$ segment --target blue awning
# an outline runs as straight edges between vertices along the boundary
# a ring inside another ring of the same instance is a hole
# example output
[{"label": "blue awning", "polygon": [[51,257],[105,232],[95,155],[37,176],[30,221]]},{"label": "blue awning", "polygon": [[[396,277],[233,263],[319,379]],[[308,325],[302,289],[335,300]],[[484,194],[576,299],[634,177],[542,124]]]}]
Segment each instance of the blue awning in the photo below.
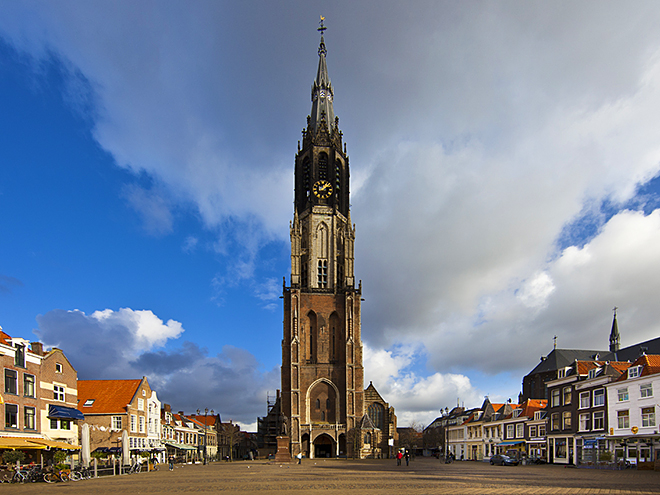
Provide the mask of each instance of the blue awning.
[{"label": "blue awning", "polygon": [[78,409],[63,406],[59,406],[50,404],[49,407],[49,411],[48,418],[57,419],[85,420],[84,415]]},{"label": "blue awning", "polygon": [[515,445],[525,443],[524,441],[504,441],[506,442],[501,442],[497,444],[498,446],[505,445]]}]

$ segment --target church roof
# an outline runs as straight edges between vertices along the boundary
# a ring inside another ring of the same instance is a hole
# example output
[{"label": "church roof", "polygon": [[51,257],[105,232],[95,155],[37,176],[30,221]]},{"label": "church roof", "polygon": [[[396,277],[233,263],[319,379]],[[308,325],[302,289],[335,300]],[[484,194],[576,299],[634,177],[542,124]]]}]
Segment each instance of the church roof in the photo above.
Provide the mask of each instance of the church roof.
[{"label": "church roof", "polygon": [[371,419],[368,415],[369,414],[364,414],[360,422],[360,428],[363,429],[377,429],[377,428],[373,423]]}]

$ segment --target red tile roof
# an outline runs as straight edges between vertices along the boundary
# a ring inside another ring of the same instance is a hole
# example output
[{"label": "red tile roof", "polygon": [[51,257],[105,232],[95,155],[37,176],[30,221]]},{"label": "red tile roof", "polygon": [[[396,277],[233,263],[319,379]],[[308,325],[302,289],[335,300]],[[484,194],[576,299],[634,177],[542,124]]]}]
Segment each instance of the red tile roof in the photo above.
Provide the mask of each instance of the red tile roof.
[{"label": "red tile roof", "polygon": [[8,334],[1,330],[0,331],[0,343],[7,345],[11,345],[11,338]]},{"label": "red tile roof", "polygon": [[[631,364],[629,364],[629,367],[638,366],[642,366],[642,371],[640,376],[646,376],[660,373],[660,355],[643,355],[638,358]],[[624,373],[615,381],[626,381],[628,378],[628,373]]]},{"label": "red tile roof", "polygon": [[[142,381],[141,379],[132,379],[130,380],[80,380],[77,382],[78,390],[78,403],[77,408],[85,414],[112,414],[125,413],[129,404],[135,395]],[[85,402],[89,400],[95,400],[91,406],[84,406]]]}]

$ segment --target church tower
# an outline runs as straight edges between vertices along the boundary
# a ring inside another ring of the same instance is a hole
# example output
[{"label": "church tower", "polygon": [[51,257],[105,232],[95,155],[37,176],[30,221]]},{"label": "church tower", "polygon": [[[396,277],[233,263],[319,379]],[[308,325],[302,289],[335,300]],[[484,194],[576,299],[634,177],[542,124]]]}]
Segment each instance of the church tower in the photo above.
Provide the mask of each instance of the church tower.
[{"label": "church tower", "polygon": [[295,160],[294,218],[290,225],[291,255],[290,286],[283,288],[284,310],[282,353],[282,408],[292,456],[301,452],[309,457],[350,455],[357,444],[356,429],[364,413],[363,368],[360,317],[361,287],[354,282],[354,254],[355,228],[351,225],[349,186],[349,160],[333,105],[334,91],[328,75],[323,17],[321,21],[318,70],[311,89],[312,106]]}]

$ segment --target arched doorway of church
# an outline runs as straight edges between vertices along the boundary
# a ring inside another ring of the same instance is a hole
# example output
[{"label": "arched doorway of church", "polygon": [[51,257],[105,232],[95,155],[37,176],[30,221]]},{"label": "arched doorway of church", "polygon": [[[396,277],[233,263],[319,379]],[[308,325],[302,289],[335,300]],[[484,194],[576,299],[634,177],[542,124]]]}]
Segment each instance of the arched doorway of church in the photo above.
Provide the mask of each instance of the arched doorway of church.
[{"label": "arched doorway of church", "polygon": [[334,457],[335,448],[335,443],[332,438],[328,435],[322,434],[315,439],[313,444],[314,446],[314,458],[327,458]]}]

